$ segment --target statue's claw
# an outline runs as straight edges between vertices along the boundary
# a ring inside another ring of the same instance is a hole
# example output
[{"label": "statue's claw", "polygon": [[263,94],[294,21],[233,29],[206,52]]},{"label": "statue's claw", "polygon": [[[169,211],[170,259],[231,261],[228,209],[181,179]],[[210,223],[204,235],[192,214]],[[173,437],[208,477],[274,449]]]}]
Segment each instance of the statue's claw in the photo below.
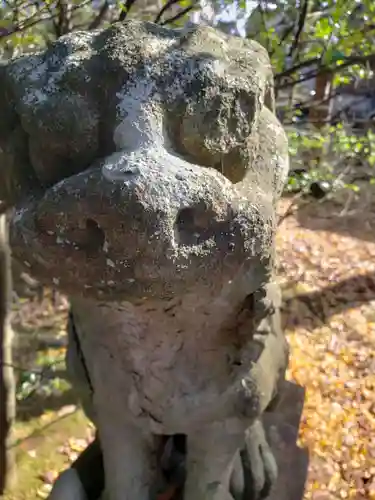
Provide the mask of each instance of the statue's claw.
[{"label": "statue's claw", "polygon": [[258,420],[247,432],[245,448],[241,453],[241,459],[245,477],[245,487],[243,496],[243,500],[263,500],[268,497],[277,479],[278,469],[272,450],[266,438],[262,423]]}]

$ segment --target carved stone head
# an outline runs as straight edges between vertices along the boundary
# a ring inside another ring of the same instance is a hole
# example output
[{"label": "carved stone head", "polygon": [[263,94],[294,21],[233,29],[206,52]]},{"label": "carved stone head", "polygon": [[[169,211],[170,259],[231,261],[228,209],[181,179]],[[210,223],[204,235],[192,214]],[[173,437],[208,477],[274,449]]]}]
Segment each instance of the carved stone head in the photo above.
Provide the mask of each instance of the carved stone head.
[{"label": "carved stone head", "polygon": [[281,193],[288,169],[287,141],[282,128],[274,114],[273,79],[267,52],[255,42],[227,36],[207,27],[195,27],[185,30],[167,29],[148,23],[129,21],[100,31],[72,33],[59,39],[43,52],[18,58],[0,67],[0,107],[2,118],[0,128],[0,200],[17,207],[11,229],[12,252],[45,284],[56,284],[65,293],[96,298],[133,300],[145,297],[170,297],[196,286],[213,294],[227,283],[235,281],[255,289],[271,269],[273,240],[275,228],[275,202]]}]

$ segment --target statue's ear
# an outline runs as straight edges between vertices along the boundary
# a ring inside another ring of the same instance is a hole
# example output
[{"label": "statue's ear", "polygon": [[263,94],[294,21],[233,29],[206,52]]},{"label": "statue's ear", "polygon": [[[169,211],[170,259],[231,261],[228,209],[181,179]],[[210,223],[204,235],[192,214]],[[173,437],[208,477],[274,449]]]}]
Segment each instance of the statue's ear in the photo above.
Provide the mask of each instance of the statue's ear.
[{"label": "statue's ear", "polygon": [[[235,152],[240,149],[248,150],[247,140],[251,136],[260,107],[259,96],[249,89],[241,88],[239,84],[231,86],[217,77],[217,81],[203,82],[201,91],[193,94],[186,101],[185,106],[180,106],[178,122],[172,133],[177,146],[197,164],[215,168],[225,175],[231,182],[237,182],[244,177],[247,167],[247,161]],[[226,168],[230,157],[230,168]]]}]

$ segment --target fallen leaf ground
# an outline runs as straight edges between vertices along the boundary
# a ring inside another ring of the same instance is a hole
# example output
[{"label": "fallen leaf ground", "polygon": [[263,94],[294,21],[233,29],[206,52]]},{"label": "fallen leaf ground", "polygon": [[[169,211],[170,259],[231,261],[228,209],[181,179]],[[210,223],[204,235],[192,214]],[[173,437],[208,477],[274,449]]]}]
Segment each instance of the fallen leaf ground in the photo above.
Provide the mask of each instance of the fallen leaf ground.
[{"label": "fallen leaf ground", "polygon": [[[305,499],[321,500],[340,499],[375,499],[375,208],[369,205],[349,216],[337,216],[342,208],[333,202],[305,204],[281,224],[277,239],[280,281],[284,291],[283,317],[285,330],[291,346],[291,358],[288,377],[306,388],[306,399],[300,430],[300,444],[310,450],[310,463]],[[48,297],[41,304],[25,301],[14,311],[14,323],[18,336],[15,360],[20,367],[32,367],[42,371],[43,376],[36,380],[26,380],[20,389],[19,418],[15,433],[19,475],[17,486],[5,499],[9,500],[28,500],[46,497],[56,474],[70,462],[92,437],[92,429],[76,406],[75,396],[64,379],[64,370],[61,363],[65,342],[64,328],[67,303],[62,299],[53,307]],[[280,207],[281,213],[287,209],[289,201],[284,199]]]},{"label": "fallen leaf ground", "polygon": [[371,212],[357,212],[349,217],[338,217],[333,215],[337,210],[334,203],[314,204],[310,203],[282,223],[278,232],[279,273],[284,292],[284,326],[291,348],[289,378],[306,387],[306,400],[300,430],[300,442],[310,450],[310,466],[305,498],[317,500],[336,499],[375,499],[375,219]]}]

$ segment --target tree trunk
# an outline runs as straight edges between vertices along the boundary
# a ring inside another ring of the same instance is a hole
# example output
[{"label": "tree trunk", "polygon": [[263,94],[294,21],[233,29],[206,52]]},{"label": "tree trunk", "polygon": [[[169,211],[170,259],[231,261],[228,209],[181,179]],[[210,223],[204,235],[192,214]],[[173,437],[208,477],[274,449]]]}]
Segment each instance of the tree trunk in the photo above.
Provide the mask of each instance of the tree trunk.
[{"label": "tree trunk", "polygon": [[10,447],[10,443],[13,425],[15,418],[15,383],[12,365],[12,340],[13,334],[10,323],[11,293],[11,271],[10,250],[8,242],[8,230],[6,216],[5,214],[0,214],[0,338],[1,342],[0,355],[0,463],[0,497],[4,492],[6,487],[11,486],[15,478],[15,463],[13,450]]},{"label": "tree trunk", "polygon": [[[309,118],[311,123],[316,130],[320,130],[329,123],[332,104],[332,100],[328,100],[332,85],[333,74],[329,73],[324,73],[316,76],[315,91],[314,101],[311,108],[310,107]],[[311,147],[310,164],[312,168],[319,168],[327,146]]]},{"label": "tree trunk", "polygon": [[316,80],[314,102],[310,110],[310,120],[314,126],[319,129],[325,126],[329,122],[331,105],[331,100],[328,99],[331,89],[332,84],[333,74],[329,73],[325,73],[316,75]]}]

